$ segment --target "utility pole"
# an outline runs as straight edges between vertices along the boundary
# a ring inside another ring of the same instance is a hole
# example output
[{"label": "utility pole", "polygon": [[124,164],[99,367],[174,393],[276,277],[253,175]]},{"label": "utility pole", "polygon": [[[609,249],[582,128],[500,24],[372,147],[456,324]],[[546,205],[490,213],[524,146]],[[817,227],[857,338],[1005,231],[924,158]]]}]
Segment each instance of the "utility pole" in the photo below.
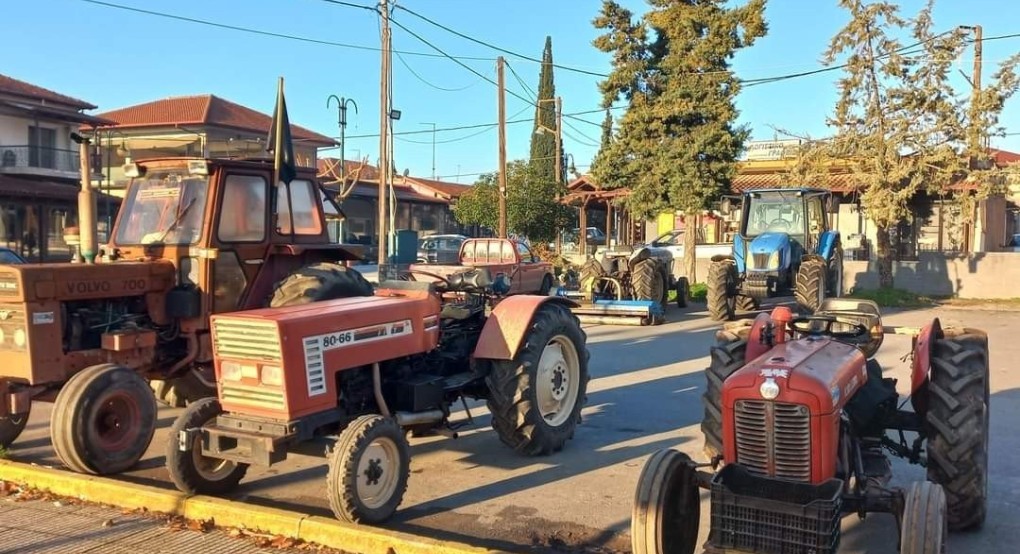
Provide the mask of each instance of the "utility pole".
[{"label": "utility pole", "polygon": [[427,123],[420,123],[423,125],[431,125],[432,127],[432,179],[436,181],[436,123],[425,122]]},{"label": "utility pole", "polygon": [[507,238],[507,193],[506,158],[506,125],[505,102],[504,59],[501,55],[497,60],[498,88],[498,118],[499,124],[498,128],[499,172],[499,238],[503,239]]},{"label": "utility pole", "polygon": [[978,108],[978,100],[981,89],[982,59],[982,42],[983,30],[981,25],[973,26],[960,26],[960,28],[973,32],[974,36],[974,57],[972,75],[969,80],[972,86],[972,93],[969,117],[970,123],[968,142],[968,147],[970,151],[970,162],[972,166],[983,145],[983,133],[980,127]]},{"label": "utility pole", "polygon": [[386,195],[388,170],[389,166],[388,151],[389,98],[390,31],[388,9],[388,0],[381,0],[381,39],[382,43],[381,64],[380,109],[380,140],[379,144],[380,160],[378,171],[378,212],[377,216],[378,250],[378,262],[380,271],[386,262],[387,256],[387,227],[386,223],[387,211]]},{"label": "utility pole", "polygon": [[[562,142],[561,138],[562,118],[562,99],[558,95],[555,100],[556,117],[555,142],[555,170],[556,192],[555,198],[558,204],[561,199],[561,194],[563,187],[563,177],[562,173],[563,167]],[[558,255],[562,250],[561,233],[557,229],[555,244],[555,250]]]}]

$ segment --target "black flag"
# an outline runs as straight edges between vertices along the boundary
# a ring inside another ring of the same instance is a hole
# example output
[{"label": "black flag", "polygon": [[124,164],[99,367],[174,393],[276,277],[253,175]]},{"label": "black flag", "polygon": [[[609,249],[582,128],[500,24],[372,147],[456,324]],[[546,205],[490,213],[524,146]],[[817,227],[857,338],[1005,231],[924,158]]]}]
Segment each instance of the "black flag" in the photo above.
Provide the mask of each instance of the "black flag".
[{"label": "black flag", "polygon": [[[281,182],[289,184],[296,177],[297,173],[290,126],[283,91],[283,79],[281,76],[278,86],[278,96],[268,137],[266,151],[274,153],[274,167],[277,183]],[[278,143],[283,145],[278,147]]]}]

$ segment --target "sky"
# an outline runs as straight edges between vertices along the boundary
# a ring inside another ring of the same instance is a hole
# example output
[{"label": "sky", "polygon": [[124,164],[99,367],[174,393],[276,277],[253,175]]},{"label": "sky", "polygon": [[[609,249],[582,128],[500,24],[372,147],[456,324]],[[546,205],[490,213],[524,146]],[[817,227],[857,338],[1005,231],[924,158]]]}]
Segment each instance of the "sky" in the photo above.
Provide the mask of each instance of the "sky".
[{"label": "sky", "polygon": [[[290,121],[328,136],[340,136],[336,101],[327,106],[329,95],[353,99],[358,109],[349,108],[345,157],[378,160],[380,45],[378,17],[374,12],[325,0],[107,0],[101,2],[302,38],[298,40],[261,35],[129,11],[84,0],[35,0],[6,3],[4,36],[10,46],[0,73],[97,104],[95,113],[172,96],[214,94],[269,114],[273,110],[278,76],[284,78]],[[395,128],[394,159],[399,172],[470,184],[482,173],[495,170],[498,162],[498,136],[495,126],[443,131],[448,128],[493,124],[498,120],[496,86],[496,51],[443,30],[399,8],[393,16],[393,108],[402,111]],[[525,56],[540,58],[546,35],[552,37],[555,63],[600,74],[610,71],[609,57],[591,46],[598,32],[590,23],[602,4],[600,0],[398,0],[398,4],[459,32]],[[768,34],[734,57],[733,69],[745,80],[819,69],[829,39],[848,19],[835,0],[767,0]],[[754,141],[781,138],[776,128],[811,137],[828,136],[825,121],[835,103],[837,71],[748,88],[739,95],[740,122],[749,125]],[[507,160],[527,157],[535,107],[530,103],[538,84],[539,64],[507,54],[506,109],[507,125]],[[1010,0],[937,0],[934,27],[941,32],[959,25],[982,25],[985,38],[1020,33],[1020,3]],[[564,148],[580,172],[586,171],[599,146],[601,112],[564,117]],[[557,68],[554,79],[566,115],[599,109],[598,77]],[[1000,62],[1020,50],[1019,38],[985,41],[983,74],[986,84]],[[1001,121],[1015,135],[991,140],[994,147],[1020,152],[1020,94],[1008,104]],[[902,13],[911,16],[924,4],[919,0],[902,0]],[[621,1],[638,15],[648,10],[644,0]],[[969,49],[957,64],[969,76],[973,55]],[[457,64],[436,51],[467,58]],[[373,0],[346,0],[351,4],[372,5]],[[339,157],[339,149],[321,153]]]}]

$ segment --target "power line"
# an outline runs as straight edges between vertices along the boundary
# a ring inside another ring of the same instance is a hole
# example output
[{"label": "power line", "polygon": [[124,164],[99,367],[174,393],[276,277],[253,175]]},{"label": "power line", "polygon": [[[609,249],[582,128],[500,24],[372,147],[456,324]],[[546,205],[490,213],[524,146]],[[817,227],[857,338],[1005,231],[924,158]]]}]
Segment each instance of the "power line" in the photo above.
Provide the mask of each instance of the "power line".
[{"label": "power line", "polygon": [[[436,144],[444,144],[466,140],[490,131],[498,126],[498,123],[484,125],[482,130],[463,136],[439,141],[420,141],[404,138],[399,139],[404,142],[425,145]],[[530,121],[525,119],[517,120],[512,119],[519,116],[531,107],[527,106],[509,117],[513,120],[507,123],[518,123]],[[425,132],[433,132],[431,129]]]},{"label": "power line", "polygon": [[[460,37],[508,55],[536,63],[545,64],[544,60],[518,53],[492,44],[470,36],[435,21],[412,10],[401,5],[394,6],[439,28]],[[573,67],[552,63],[552,67],[578,73],[605,78],[609,76],[608,74],[591,71]]]},{"label": "power line", "polygon": [[525,92],[529,93],[533,100],[537,105],[538,101],[538,97],[536,92],[532,89],[526,83],[517,73],[509,62],[505,62],[505,66],[509,69],[511,73]]},{"label": "power line", "polygon": [[400,53],[395,52],[399,60],[402,64],[413,76],[426,85],[438,90],[448,92],[457,92],[465,90],[474,86],[480,82],[480,80],[476,80],[462,87],[456,88],[448,88],[437,85],[429,81],[412,68]]}]

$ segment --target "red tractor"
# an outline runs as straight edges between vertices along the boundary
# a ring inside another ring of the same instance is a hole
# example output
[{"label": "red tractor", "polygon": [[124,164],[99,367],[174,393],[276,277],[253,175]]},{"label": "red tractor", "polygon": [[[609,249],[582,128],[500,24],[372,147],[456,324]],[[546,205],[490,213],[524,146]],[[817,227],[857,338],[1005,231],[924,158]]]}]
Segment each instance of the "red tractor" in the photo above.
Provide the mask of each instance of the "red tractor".
[{"label": "red tractor", "polygon": [[[474,268],[446,277],[414,269],[437,282],[383,281],[373,296],[324,301],[313,305],[260,309],[212,316],[212,329],[218,397],[192,402],[173,425],[165,459],[174,484],[185,493],[223,494],[237,485],[251,464],[269,466],[285,459],[289,450],[315,442],[325,442],[329,466],[325,493],[336,516],[348,522],[379,523],[391,516],[402,500],[409,474],[409,445],[405,434],[434,432],[454,436],[456,427],[472,420],[466,398],[487,400],[492,426],[503,443],[526,456],[558,452],[572,436],[585,400],[588,377],[586,337],[571,309],[573,301],[558,297],[521,295],[500,298],[512,289],[503,275],[492,281],[487,268]],[[452,408],[461,401],[468,421],[450,424]]]},{"label": "red tractor", "polygon": [[[699,487],[711,490],[711,527],[705,551],[782,554],[833,553],[839,549],[841,517],[851,514],[886,513],[894,515],[900,532],[899,549],[903,554],[944,553],[947,532],[981,528],[986,516],[989,408],[989,362],[987,336],[977,329],[942,329],[937,318],[921,329],[883,328],[877,305],[867,301],[826,299],[814,315],[796,317],[785,307],[760,315],[752,322],[727,326],[717,334],[718,343],[712,348],[702,427],[711,464],[698,464],[674,449],[656,452],[644,466],[636,493],[631,526],[634,553],[694,553],[696,546],[700,514]],[[910,411],[896,393],[896,380],[885,377],[873,356],[887,334],[913,334]],[[927,479],[904,489],[889,486],[892,474],[887,452],[927,468]]]}]

